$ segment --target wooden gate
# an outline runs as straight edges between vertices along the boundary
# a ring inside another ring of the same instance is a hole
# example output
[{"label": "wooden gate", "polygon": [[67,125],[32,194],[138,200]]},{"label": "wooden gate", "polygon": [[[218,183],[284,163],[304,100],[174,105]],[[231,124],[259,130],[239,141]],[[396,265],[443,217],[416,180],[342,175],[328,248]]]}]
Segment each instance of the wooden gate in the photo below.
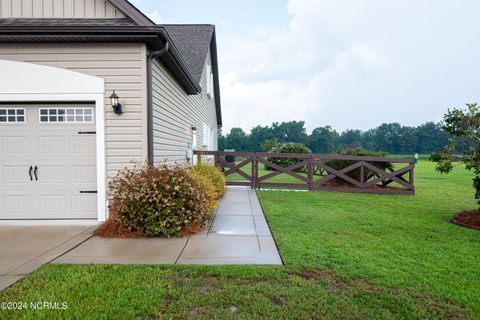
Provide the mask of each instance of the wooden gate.
[{"label": "wooden gate", "polygon": [[[353,156],[347,156],[332,154],[292,154],[239,152],[195,151],[200,163],[203,156],[213,156],[215,165],[221,169],[227,180],[227,185],[240,186],[248,186],[252,188],[281,188],[315,190],[324,190],[342,192],[351,192],[389,194],[404,194],[411,195],[415,194],[414,181],[414,159]],[[275,159],[282,159],[283,165],[279,165]],[[394,166],[385,165],[390,164]]]}]

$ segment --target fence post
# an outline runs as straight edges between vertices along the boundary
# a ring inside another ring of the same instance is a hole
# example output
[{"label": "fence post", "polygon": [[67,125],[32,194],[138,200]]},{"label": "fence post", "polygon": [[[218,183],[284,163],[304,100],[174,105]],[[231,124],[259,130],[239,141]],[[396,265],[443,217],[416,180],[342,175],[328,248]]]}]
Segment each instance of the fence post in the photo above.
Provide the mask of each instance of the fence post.
[{"label": "fence post", "polygon": [[255,189],[256,188],[257,178],[257,165],[258,165],[256,161],[256,153],[253,153],[252,157],[251,168],[251,174],[252,178],[251,185],[251,189]]},{"label": "fence post", "polygon": [[360,167],[361,171],[360,176],[361,189],[364,189],[365,179],[365,171],[364,162],[362,159],[361,164],[361,169]]},{"label": "fence post", "polygon": [[314,176],[314,165],[313,156],[311,155],[309,156],[307,176],[308,182],[309,191],[311,191],[313,190]]},{"label": "fence post", "polygon": [[412,167],[410,171],[409,183],[411,186],[412,191],[416,192],[415,191],[414,184],[414,175],[415,163],[413,162],[409,164],[412,166]]},{"label": "fence post", "polygon": [[197,164],[201,165],[202,163],[202,153],[201,151],[197,151]]}]

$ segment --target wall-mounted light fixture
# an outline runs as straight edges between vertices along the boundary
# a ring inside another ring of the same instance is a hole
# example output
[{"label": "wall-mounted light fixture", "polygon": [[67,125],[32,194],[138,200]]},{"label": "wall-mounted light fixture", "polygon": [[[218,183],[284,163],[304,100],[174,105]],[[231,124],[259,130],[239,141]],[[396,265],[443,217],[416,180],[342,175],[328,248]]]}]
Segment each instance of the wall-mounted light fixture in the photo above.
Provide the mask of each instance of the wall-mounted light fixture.
[{"label": "wall-mounted light fixture", "polygon": [[197,128],[193,125],[191,126],[192,140],[192,150],[196,150],[197,148]]},{"label": "wall-mounted light fixture", "polygon": [[115,89],[110,97],[111,104],[114,112],[116,114],[122,114],[123,112],[123,108],[121,104],[119,102],[119,98],[115,91]]}]

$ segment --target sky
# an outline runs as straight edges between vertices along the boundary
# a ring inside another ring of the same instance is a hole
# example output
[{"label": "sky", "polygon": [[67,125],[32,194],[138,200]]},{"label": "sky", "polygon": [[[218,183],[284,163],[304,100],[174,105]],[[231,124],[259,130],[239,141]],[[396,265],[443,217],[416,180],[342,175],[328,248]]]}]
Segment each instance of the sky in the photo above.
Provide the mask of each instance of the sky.
[{"label": "sky", "polygon": [[247,131],[257,125],[269,125],[273,122],[300,120],[305,121],[308,132],[317,127],[329,125],[338,130],[353,129],[367,130],[386,122],[398,122],[404,125],[418,125],[428,121],[440,121],[448,108],[463,107],[466,103],[479,102],[480,84],[480,1],[474,0],[258,0],[227,1],[217,0],[189,1],[185,0],[130,0],[157,23],[207,23],[216,25],[224,133],[234,127],[241,127]]}]

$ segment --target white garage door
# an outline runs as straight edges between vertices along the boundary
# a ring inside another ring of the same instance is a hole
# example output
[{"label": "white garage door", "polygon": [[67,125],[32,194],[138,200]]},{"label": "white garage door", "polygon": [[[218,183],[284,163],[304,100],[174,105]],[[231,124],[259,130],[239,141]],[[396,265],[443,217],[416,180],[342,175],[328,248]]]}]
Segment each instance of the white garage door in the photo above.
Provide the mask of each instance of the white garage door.
[{"label": "white garage door", "polygon": [[97,219],[95,109],[93,105],[0,105],[0,219]]}]

